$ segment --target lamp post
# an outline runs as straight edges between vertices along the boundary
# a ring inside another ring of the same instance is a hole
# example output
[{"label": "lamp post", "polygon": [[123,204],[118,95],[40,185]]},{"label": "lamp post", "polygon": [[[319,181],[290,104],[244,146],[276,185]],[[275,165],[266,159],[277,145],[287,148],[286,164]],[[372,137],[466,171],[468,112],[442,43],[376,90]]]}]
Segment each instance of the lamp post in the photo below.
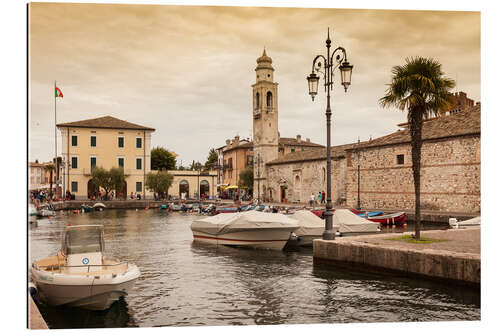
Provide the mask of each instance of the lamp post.
[{"label": "lamp post", "polygon": [[326,42],[327,52],[326,57],[322,55],[317,55],[313,61],[311,74],[307,77],[309,89],[309,93],[313,100],[318,91],[318,85],[320,77],[315,73],[320,73],[323,75],[325,91],[327,95],[326,120],[327,128],[327,194],[326,192],[327,199],[325,215],[325,229],[323,236],[323,240],[331,240],[335,239],[335,234],[333,230],[332,216],[331,185],[331,143],[330,136],[331,121],[330,92],[333,88],[333,80],[334,70],[339,68],[341,77],[341,81],[346,93],[351,81],[352,67],[347,60],[346,50],[342,47],[338,47],[330,54],[331,41],[329,35],[329,28]]},{"label": "lamp post", "polygon": [[260,165],[261,161],[260,152],[257,156],[257,173],[258,189],[257,205],[260,205]]},{"label": "lamp post", "polygon": [[358,174],[357,189],[357,208],[358,212],[361,208],[360,203],[360,147],[359,149],[360,140],[358,136],[358,146],[357,153],[358,161],[357,170]]}]

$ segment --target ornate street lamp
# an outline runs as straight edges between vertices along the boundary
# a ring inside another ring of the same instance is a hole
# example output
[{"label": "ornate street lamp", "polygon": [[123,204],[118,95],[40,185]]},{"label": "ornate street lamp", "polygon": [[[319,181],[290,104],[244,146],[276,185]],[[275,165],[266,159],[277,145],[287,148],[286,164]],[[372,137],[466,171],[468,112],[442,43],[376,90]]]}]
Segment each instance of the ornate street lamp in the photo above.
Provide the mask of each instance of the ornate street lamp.
[{"label": "ornate street lamp", "polygon": [[307,77],[309,89],[309,93],[314,101],[314,98],[317,94],[318,90],[319,76],[315,73],[321,73],[324,80],[325,91],[327,94],[326,121],[327,121],[327,194],[326,192],[327,199],[325,215],[325,230],[323,234],[323,239],[327,240],[331,240],[335,239],[335,234],[333,230],[332,216],[331,187],[331,143],[330,137],[331,119],[330,92],[333,88],[333,80],[334,72],[338,67],[340,71],[341,82],[346,92],[351,82],[352,67],[347,60],[346,50],[342,47],[338,47],[330,54],[331,41],[329,35],[329,28],[326,42],[327,52],[326,57],[322,55],[317,55],[313,61],[311,74]]}]

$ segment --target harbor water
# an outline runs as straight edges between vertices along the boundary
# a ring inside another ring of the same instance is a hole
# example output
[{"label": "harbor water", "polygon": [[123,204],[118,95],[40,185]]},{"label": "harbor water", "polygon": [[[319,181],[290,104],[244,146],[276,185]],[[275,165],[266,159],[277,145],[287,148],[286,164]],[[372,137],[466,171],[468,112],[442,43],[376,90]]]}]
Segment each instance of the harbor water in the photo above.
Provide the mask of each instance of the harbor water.
[{"label": "harbor water", "polygon": [[289,252],[223,247],[203,246],[193,242],[190,224],[199,215],[185,215],[181,213],[167,213],[161,210],[107,210],[99,212],[84,213],[60,212],[49,219],[41,219],[29,226],[29,262],[53,255],[59,250],[61,233],[66,224],[103,224],[106,243],[105,253],[121,260],[135,263],[142,273],[129,295],[104,311],[92,311],[62,307],[38,306],[49,328],[73,328],[226,325],[342,323],[370,322],[480,320],[480,290],[411,278],[356,271],[345,268],[313,266],[312,248]]}]

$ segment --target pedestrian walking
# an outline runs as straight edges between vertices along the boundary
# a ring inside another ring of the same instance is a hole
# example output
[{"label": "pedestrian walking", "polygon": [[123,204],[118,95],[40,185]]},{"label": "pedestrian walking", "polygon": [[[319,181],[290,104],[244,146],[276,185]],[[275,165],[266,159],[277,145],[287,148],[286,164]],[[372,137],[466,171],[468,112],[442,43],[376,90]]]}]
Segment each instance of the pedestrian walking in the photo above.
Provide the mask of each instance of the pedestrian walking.
[{"label": "pedestrian walking", "polygon": [[324,191],[322,191],[322,199],[321,203],[325,203],[326,201],[326,195]]},{"label": "pedestrian walking", "polygon": [[315,201],[315,197],[314,193],[312,193],[310,199],[310,206],[314,206]]},{"label": "pedestrian walking", "polygon": [[318,193],[318,203],[321,203],[322,201],[322,194],[320,190]]}]

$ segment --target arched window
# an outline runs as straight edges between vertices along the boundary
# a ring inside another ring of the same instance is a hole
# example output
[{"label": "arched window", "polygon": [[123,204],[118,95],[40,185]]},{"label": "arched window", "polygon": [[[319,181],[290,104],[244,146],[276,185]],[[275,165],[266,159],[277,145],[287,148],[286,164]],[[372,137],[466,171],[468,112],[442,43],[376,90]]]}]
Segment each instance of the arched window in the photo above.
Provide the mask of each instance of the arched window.
[{"label": "arched window", "polygon": [[256,96],[256,104],[255,109],[259,109],[260,107],[260,95],[257,91]]},{"label": "arched window", "polygon": [[266,97],[266,105],[268,109],[271,109],[272,107],[272,93],[269,91],[268,90]]}]

